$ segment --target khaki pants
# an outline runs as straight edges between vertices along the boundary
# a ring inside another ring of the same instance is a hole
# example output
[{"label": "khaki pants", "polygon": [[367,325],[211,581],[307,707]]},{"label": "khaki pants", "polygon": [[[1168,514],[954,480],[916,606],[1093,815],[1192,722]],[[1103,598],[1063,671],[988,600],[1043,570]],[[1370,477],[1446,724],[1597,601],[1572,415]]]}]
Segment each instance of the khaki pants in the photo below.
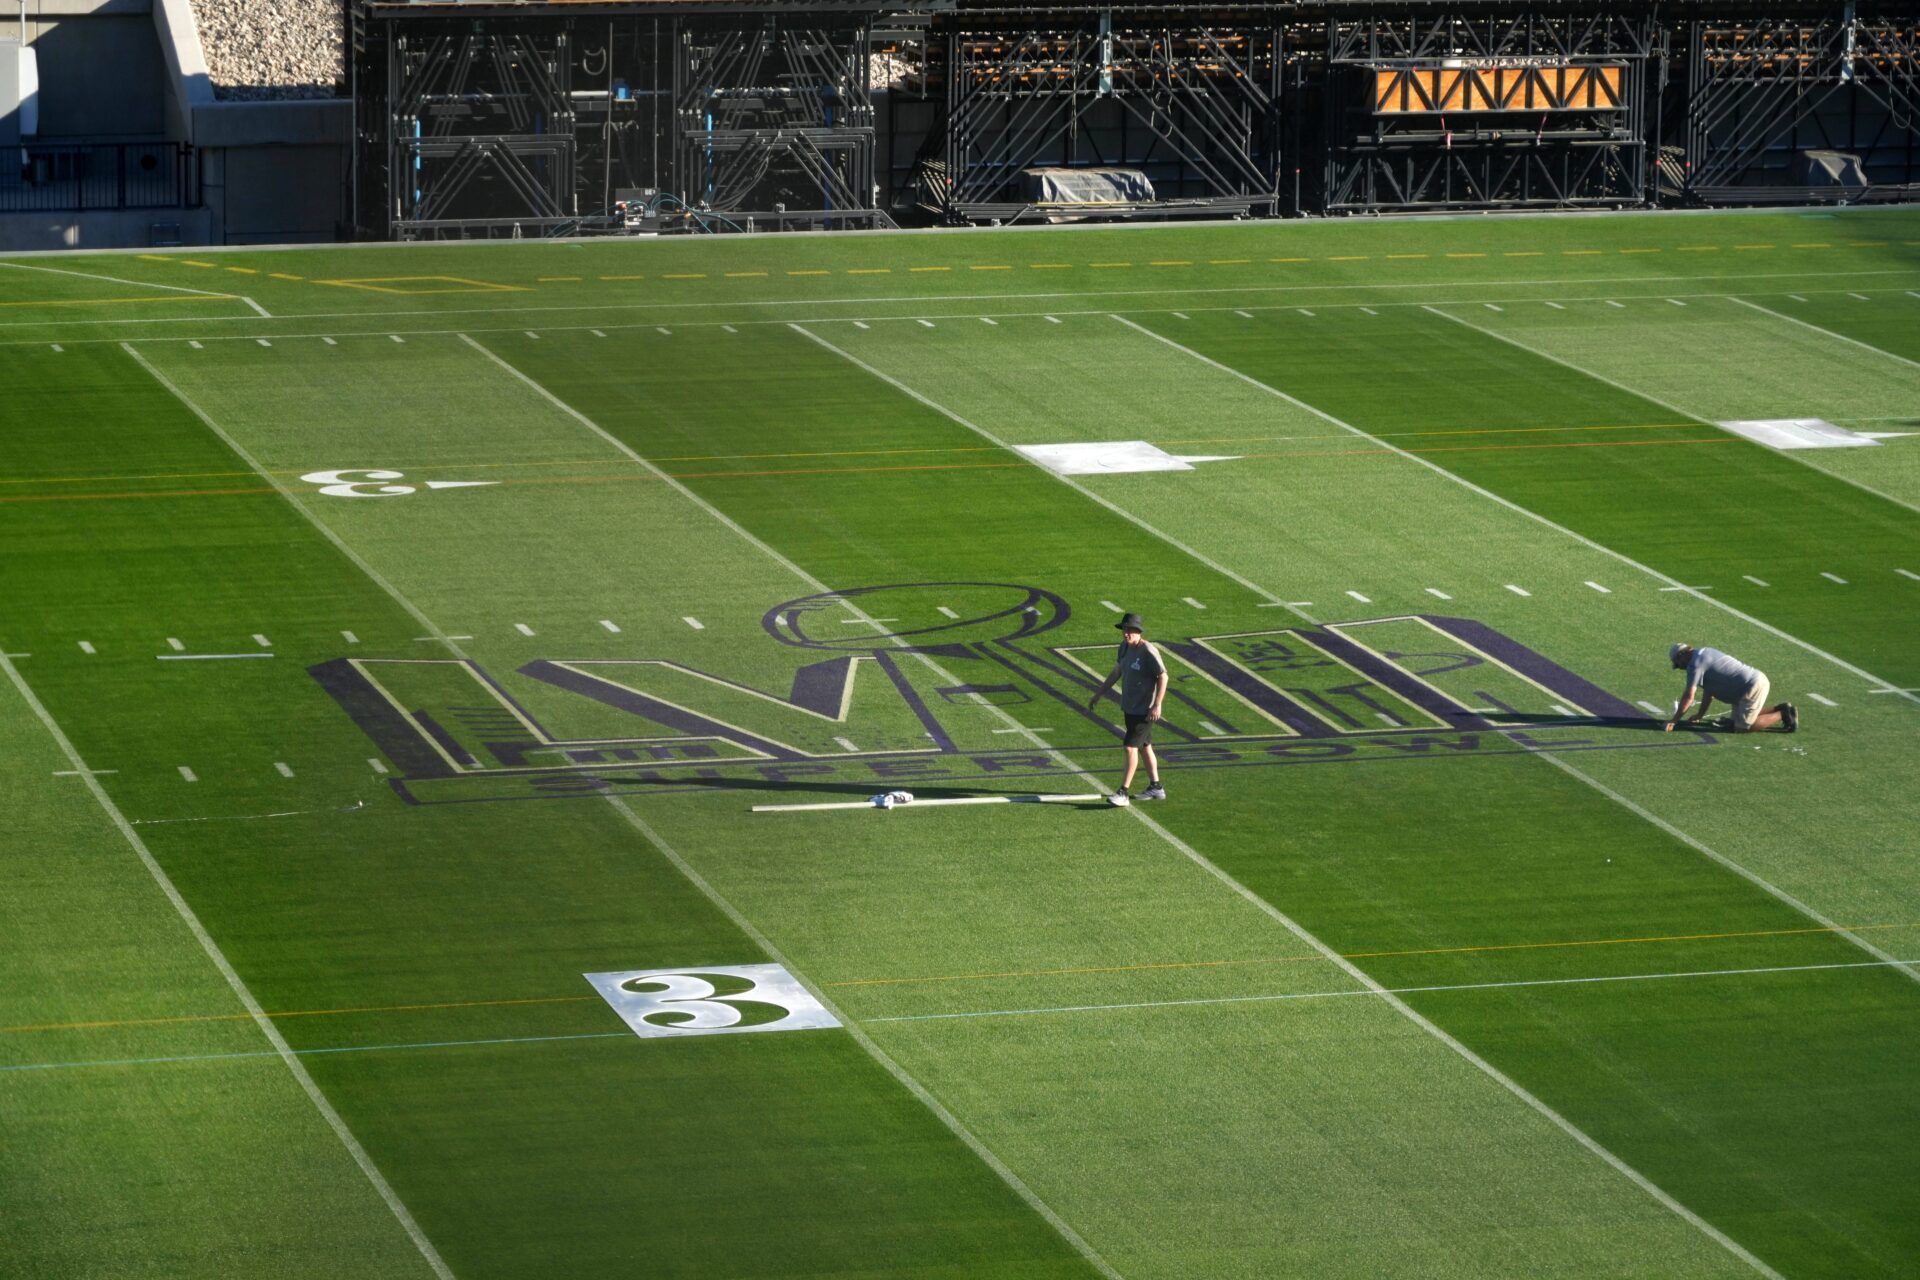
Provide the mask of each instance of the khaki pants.
[{"label": "khaki pants", "polygon": [[1765,708],[1770,689],[1770,682],[1762,672],[1736,703],[1733,712],[1733,725],[1736,731],[1746,731],[1751,729],[1758,716]]}]

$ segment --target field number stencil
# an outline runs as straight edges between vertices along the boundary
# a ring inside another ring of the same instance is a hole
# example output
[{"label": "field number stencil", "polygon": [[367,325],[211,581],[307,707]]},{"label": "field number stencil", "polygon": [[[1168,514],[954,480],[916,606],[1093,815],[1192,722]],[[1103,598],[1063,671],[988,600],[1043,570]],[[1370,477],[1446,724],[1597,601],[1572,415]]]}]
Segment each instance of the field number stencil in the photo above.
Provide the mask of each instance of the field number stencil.
[{"label": "field number stencil", "polygon": [[652,1038],[831,1028],[842,1025],[786,970],[778,964],[593,973],[583,975],[639,1037]]},{"label": "field number stencil", "polygon": [[480,481],[423,481],[418,485],[393,483],[405,479],[404,472],[386,469],[346,469],[306,473],[300,477],[302,481],[320,486],[319,492],[324,496],[347,497],[387,497],[413,494],[423,487],[429,490],[491,486],[500,482]]}]

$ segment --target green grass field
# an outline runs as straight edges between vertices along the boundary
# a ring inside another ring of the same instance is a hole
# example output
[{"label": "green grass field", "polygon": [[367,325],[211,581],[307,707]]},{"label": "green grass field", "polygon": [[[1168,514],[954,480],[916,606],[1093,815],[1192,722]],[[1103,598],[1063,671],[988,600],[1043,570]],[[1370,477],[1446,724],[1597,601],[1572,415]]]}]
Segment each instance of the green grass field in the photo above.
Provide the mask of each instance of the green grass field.
[{"label": "green grass field", "polygon": [[[862,1277],[1897,1276],[1920,1270],[1920,212],[1504,219],[106,255],[0,261],[0,772],[7,801],[0,948],[0,1274],[25,1277]],[[1174,678],[1159,742],[1167,803],[925,804],[966,797],[1094,796],[1116,785],[1116,705],[1085,710],[1125,609],[1143,612]],[[1659,731],[1680,689],[1666,647],[1717,645],[1762,668],[1804,717],[1798,735]],[[1773,449],[1718,423],[1829,422],[1858,447]],[[1021,448],[1118,443],[1066,475]],[[854,802],[897,787],[913,806],[753,810]],[[585,974],[647,1002],[631,1025]]]}]

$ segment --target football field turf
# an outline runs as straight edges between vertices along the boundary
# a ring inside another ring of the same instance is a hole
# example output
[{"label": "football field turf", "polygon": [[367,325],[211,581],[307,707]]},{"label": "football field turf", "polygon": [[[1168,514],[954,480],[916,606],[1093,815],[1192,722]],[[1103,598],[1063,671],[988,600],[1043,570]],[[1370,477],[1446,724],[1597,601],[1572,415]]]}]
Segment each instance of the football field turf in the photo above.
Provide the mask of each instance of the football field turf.
[{"label": "football field turf", "polygon": [[[19,1276],[864,1277],[1887,1276],[1920,1274],[1920,215],[1900,211],[1335,223],[106,255],[0,261],[0,768],[7,800],[0,924],[0,1272]],[[1140,611],[1173,676],[1158,743],[1170,800],[1116,809],[1117,706],[1086,710],[1126,611]],[[1659,731],[1680,689],[1671,642],[1718,646],[1763,669],[1804,719],[1798,735]],[[829,808],[902,787],[915,804]]]}]

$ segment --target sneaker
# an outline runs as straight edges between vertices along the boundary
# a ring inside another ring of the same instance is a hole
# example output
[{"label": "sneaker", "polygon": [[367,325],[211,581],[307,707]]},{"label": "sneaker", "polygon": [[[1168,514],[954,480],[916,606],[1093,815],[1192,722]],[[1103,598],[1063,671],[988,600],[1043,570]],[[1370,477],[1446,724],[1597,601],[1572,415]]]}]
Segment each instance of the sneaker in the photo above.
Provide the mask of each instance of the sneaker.
[{"label": "sneaker", "polygon": [[1798,724],[1798,714],[1797,707],[1793,704],[1789,702],[1781,704],[1783,730],[1788,733],[1797,732]]},{"label": "sneaker", "polygon": [[1141,794],[1140,799],[1144,801],[1161,801],[1167,799],[1167,792],[1162,784],[1155,782]]},{"label": "sneaker", "polygon": [[1106,798],[1109,805],[1116,807],[1126,807],[1132,802],[1128,792],[1120,791],[1111,794]]}]

